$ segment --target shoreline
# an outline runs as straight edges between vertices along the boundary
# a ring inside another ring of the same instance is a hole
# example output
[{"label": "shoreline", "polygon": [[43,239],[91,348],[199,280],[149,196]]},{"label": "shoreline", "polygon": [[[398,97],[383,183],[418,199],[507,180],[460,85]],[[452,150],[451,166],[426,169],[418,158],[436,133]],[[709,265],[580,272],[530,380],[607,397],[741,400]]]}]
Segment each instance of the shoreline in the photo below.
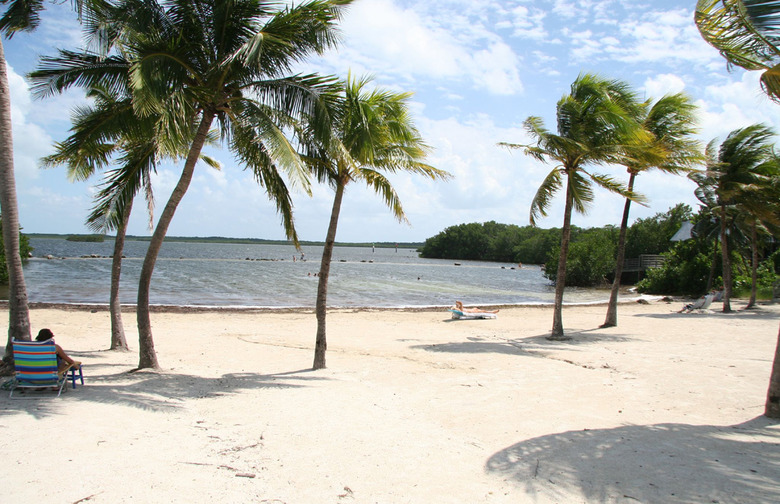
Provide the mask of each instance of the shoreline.
[{"label": "shoreline", "polygon": [[[263,306],[241,305],[225,305],[149,304],[150,312],[159,313],[226,312],[272,313],[303,313],[314,312],[315,306]],[[420,312],[426,312],[446,310],[453,305],[413,305],[391,306],[359,306],[328,306],[328,311],[355,311],[359,312],[370,311]],[[109,303],[65,302],[29,302],[28,306],[32,309],[56,309],[80,311],[109,311]],[[661,301],[666,299],[670,302],[682,302],[693,298],[651,295],[638,295],[634,297],[618,299],[618,305],[628,305],[636,303]],[[536,303],[497,304],[468,304],[474,307],[496,309],[527,308],[551,308],[555,305],[550,302],[538,302]],[[599,300],[582,302],[563,303],[564,308],[588,306],[607,306],[609,300]],[[121,303],[122,311],[134,311],[137,305],[133,303]],[[0,309],[8,309],[9,301],[0,299]],[[773,304],[769,301],[759,301],[757,305],[768,304]]]}]

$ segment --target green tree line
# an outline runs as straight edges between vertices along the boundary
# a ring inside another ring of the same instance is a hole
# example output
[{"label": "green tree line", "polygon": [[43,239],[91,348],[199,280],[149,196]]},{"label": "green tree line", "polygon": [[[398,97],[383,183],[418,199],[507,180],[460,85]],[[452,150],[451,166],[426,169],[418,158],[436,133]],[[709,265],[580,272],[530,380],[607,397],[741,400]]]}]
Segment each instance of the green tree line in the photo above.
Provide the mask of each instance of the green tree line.
[{"label": "green tree line", "polygon": [[[637,273],[624,273],[622,283],[636,283],[640,292],[656,294],[697,296],[723,286],[721,248],[712,234],[719,224],[713,221],[707,207],[702,207],[696,215],[688,205],[679,205],[648,218],[638,219],[627,229],[626,257],[635,258],[645,254],[660,255],[665,259],[662,267],[647,270],[638,282]],[[421,257],[460,260],[475,260],[544,265],[546,277],[554,282],[560,249],[560,228],[544,229],[489,221],[484,223],[469,223],[452,226],[426,240],[420,251]],[[567,260],[566,285],[585,287],[603,286],[613,281],[619,229],[611,225],[598,228],[572,227],[570,248]],[[751,248],[746,235],[735,226],[729,236],[733,288],[737,296],[748,297],[751,289]],[[760,240],[757,285],[759,298],[770,298],[780,265],[780,252],[773,237],[769,235]],[[675,241],[670,240],[687,220],[694,224],[694,236],[687,240]]]},{"label": "green tree line", "polygon": [[[530,225],[520,226],[489,221],[484,223],[469,223],[452,226],[425,241],[420,250],[421,257],[432,258],[491,261],[545,265],[548,277],[553,280],[560,249],[561,229],[557,228],[542,229]],[[568,260],[567,285],[592,286],[608,281],[614,269],[618,230],[614,225],[600,228],[582,228],[572,225],[571,238],[572,244]],[[692,209],[683,203],[649,218],[637,219],[627,231],[626,257],[637,257],[642,254],[659,254],[669,251],[673,244],[670,240],[684,222],[692,217]]]}]

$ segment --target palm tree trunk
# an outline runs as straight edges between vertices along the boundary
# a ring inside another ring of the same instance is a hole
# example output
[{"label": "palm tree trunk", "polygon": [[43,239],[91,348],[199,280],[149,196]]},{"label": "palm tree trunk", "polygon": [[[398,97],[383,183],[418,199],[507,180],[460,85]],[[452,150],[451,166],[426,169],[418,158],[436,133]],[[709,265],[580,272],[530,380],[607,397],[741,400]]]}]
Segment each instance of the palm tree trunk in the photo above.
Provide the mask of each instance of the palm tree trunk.
[{"label": "palm tree trunk", "polygon": [[710,292],[712,289],[717,260],[718,250],[718,240],[715,238],[714,243],[712,259],[710,267],[709,274],[706,287],[706,292]]},{"label": "palm tree trunk", "polygon": [[2,220],[2,230],[6,264],[9,276],[9,313],[8,342],[6,346],[4,360],[10,362],[13,357],[12,340],[16,339],[29,341],[31,339],[28,300],[22,265],[19,236],[20,228],[14,170],[10,92],[3,46],[0,41],[0,154],[0,205]]},{"label": "palm tree trunk", "polygon": [[726,209],[725,204],[721,204],[721,228],[720,232],[722,261],[722,273],[724,285],[723,307],[722,311],[725,313],[731,312],[730,301],[732,293],[732,287],[731,268],[726,230]]},{"label": "palm tree trunk", "polygon": [[329,274],[339,217],[346,181],[339,180],[336,190],[325,244],[323,250],[319,275],[316,305],[317,328],[313,369],[322,369],[326,367],[326,352],[327,348],[326,331],[327,293]]},{"label": "palm tree trunk", "polygon": [[751,227],[751,293],[749,301],[745,309],[749,309],[754,308],[757,296],[757,284],[758,280],[757,275],[758,260],[757,235],[757,227],[755,221]]},{"label": "palm tree trunk", "polygon": [[[612,327],[617,326],[617,304],[622,274],[624,266],[625,256],[625,245],[631,202],[630,198],[626,198],[619,234],[615,272],[615,276],[613,282],[605,321],[601,327]],[[628,186],[628,191],[633,191],[634,182],[637,175],[631,171]]]},{"label": "palm tree trunk", "polygon": [[137,306],[137,320],[139,336],[139,362],[138,369],[150,368],[159,369],[152,334],[149,307],[149,295],[152,276],[158,255],[171,221],[178,205],[189,187],[194,171],[195,165],[198,160],[212,122],[215,116],[215,112],[204,112],[201,121],[184,165],[181,176],[170,197],[161,215],[152,237],[145,257],[140,275]]},{"label": "palm tree trunk", "polygon": [[776,419],[780,419],[780,330],[778,333],[778,341],[774,357],[767,397],[765,408],[765,416]]},{"label": "palm tree trunk", "polygon": [[573,204],[569,181],[567,185],[566,199],[558,267],[556,277],[556,286],[555,293],[553,325],[551,334],[546,338],[550,340],[565,340],[570,339],[564,335],[562,319],[562,307],[565,284],[566,270],[566,264],[569,246],[571,225],[571,217]]},{"label": "palm tree trunk", "polygon": [[113,252],[110,297],[111,339],[110,350],[130,351],[126,338],[123,326],[120,299],[119,293],[120,289],[121,267],[125,236],[128,223],[132,208],[132,199],[124,211],[126,212],[121,225],[117,230]]}]

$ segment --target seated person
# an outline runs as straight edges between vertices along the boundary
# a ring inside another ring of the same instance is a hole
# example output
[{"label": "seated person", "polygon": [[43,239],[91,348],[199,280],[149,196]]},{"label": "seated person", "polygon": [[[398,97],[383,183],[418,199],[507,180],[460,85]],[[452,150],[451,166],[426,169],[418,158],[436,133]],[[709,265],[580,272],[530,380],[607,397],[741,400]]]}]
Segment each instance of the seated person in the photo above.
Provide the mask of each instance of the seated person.
[{"label": "seated person", "polygon": [[485,310],[478,308],[464,308],[462,302],[456,300],[455,305],[457,310],[463,313],[491,313],[493,314],[498,313],[499,310],[495,310],[491,311]]},{"label": "seated person", "polygon": [[[58,373],[62,376],[66,371],[72,367],[78,368],[81,364],[79,361],[76,361],[66,354],[62,348],[58,344],[54,343],[55,345],[58,364]],[[54,338],[54,333],[49,329],[45,328],[40,330],[36,338],[36,341],[41,342],[51,340]]]}]

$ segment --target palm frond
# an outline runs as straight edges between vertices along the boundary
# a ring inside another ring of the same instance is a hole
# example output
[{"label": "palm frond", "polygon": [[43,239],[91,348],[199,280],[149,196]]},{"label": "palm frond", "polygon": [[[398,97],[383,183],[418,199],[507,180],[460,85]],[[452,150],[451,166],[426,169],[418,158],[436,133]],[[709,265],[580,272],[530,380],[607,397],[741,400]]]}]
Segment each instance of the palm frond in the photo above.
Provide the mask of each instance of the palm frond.
[{"label": "palm frond", "polygon": [[31,90],[34,97],[39,98],[49,97],[62,92],[74,86],[85,88],[100,88],[108,90],[113,94],[121,96],[126,90],[128,63],[124,58],[117,56],[103,57],[98,54],[60,50],[58,57],[42,57],[37,69],[28,75],[32,83]]},{"label": "palm frond", "polygon": [[559,168],[555,168],[547,175],[537,191],[531,203],[529,220],[531,225],[535,226],[539,218],[548,216],[547,209],[553,197],[562,188],[562,170]]},{"label": "palm frond", "polygon": [[377,171],[365,168],[361,170],[362,179],[366,181],[367,185],[373,189],[377,194],[381,196],[382,200],[391,211],[394,217],[400,222],[409,224],[409,222],[405,215],[400,199],[398,195],[390,182],[383,174]]},{"label": "palm frond", "polygon": [[704,40],[717,49],[729,63],[750,70],[764,70],[761,79],[762,88],[769,97],[776,101],[780,101],[780,50],[780,5],[774,0],[698,0],[695,13],[695,22]]},{"label": "palm frond", "polygon": [[0,18],[0,31],[10,39],[16,32],[23,31],[33,31],[40,24],[40,17],[39,12],[44,9],[44,0],[5,0],[2,4],[9,4],[6,10]]}]

